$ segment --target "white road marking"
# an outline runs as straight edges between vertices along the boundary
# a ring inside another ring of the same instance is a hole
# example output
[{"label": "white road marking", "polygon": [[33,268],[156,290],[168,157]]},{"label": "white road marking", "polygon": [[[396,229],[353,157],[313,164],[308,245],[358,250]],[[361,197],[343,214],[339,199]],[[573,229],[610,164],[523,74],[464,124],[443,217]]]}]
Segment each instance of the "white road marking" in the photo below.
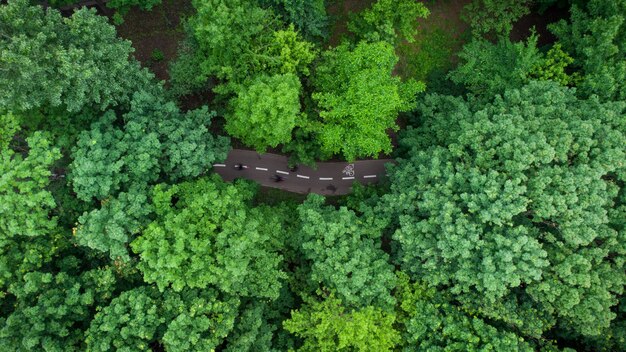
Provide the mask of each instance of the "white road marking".
[{"label": "white road marking", "polygon": [[375,178],[378,176],[376,175],[367,175],[363,176],[363,178]]},{"label": "white road marking", "polygon": [[355,179],[355,177],[342,177],[343,180],[350,180]]},{"label": "white road marking", "polygon": [[267,168],[255,167],[256,170],[263,171],[268,171],[268,170]]},{"label": "white road marking", "polygon": [[213,164],[214,167],[226,167],[226,165],[224,164]]},{"label": "white road marking", "polygon": [[325,180],[323,181],[329,180],[333,180],[333,178],[324,177],[320,177],[319,180]]},{"label": "white road marking", "polygon": [[246,169],[249,167],[244,165],[243,168]]},{"label": "white road marking", "polygon": [[289,172],[282,171],[280,170],[276,170],[276,173],[285,174],[285,175],[289,175]]},{"label": "white road marking", "polygon": [[299,178],[308,179],[309,179],[309,176],[306,176],[297,174],[296,176]]}]

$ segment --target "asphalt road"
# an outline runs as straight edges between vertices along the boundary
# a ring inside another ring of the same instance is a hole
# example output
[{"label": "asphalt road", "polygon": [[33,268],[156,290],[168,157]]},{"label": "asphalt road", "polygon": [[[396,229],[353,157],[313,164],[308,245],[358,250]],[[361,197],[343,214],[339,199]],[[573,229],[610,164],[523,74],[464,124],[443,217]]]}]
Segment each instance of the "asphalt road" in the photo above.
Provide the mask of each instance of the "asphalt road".
[{"label": "asphalt road", "polygon": [[[356,161],[352,163],[344,162],[318,162],[315,169],[300,164],[294,172],[289,169],[287,157],[271,153],[261,154],[247,150],[234,149],[229,154],[225,162],[213,165],[215,171],[226,181],[231,181],[237,178],[242,178],[254,180],[262,185],[298,193],[316,193],[326,195],[341,195],[350,193],[353,182],[358,182],[364,184],[375,183],[385,176],[386,171],[384,164],[394,161],[390,159]],[[272,179],[276,175],[282,176],[282,181],[278,182]],[[245,167],[241,170],[236,169],[236,164],[241,164]]]}]

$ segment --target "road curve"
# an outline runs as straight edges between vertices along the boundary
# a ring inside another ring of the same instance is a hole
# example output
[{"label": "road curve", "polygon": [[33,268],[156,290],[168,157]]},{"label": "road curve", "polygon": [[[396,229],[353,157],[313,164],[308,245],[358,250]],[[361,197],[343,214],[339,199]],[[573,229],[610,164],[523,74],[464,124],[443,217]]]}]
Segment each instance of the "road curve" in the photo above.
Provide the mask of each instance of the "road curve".
[{"label": "road curve", "polygon": [[[214,164],[212,169],[226,181],[231,181],[237,178],[251,179],[262,185],[302,194],[313,193],[328,195],[343,195],[351,192],[352,185],[355,181],[364,184],[368,184],[377,182],[386,175],[384,164],[393,162],[393,159],[368,160],[356,161],[351,163],[345,162],[317,162],[317,170],[300,164],[294,172],[289,169],[287,157],[271,153],[261,154],[250,150],[232,149],[225,162]],[[271,178],[275,175],[279,175],[284,179],[277,183]],[[234,166],[238,164],[245,165],[241,171]]]}]

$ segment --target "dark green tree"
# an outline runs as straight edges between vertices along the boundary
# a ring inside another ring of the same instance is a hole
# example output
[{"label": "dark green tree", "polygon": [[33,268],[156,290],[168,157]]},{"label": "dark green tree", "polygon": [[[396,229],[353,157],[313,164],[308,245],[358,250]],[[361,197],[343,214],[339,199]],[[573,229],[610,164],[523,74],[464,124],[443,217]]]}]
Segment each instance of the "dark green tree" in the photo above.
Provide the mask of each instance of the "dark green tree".
[{"label": "dark green tree", "polygon": [[474,0],[463,8],[462,18],[469,24],[475,37],[494,37],[492,36],[507,37],[513,28],[513,24],[520,18],[525,15],[530,13],[530,6],[533,0]]},{"label": "dark green tree", "polygon": [[76,258],[69,257],[64,259],[68,264],[68,269],[55,274],[37,271],[24,274],[22,283],[12,285],[9,291],[16,299],[12,312],[1,319],[0,341],[6,350],[17,351],[82,351],[85,331],[94,313],[96,307],[110,300],[116,283],[116,277],[110,268],[96,269],[80,272],[77,266],[78,262]]},{"label": "dark green tree", "polygon": [[17,112],[36,109],[59,108],[75,113],[87,107],[94,107],[100,110],[129,103],[132,93],[139,89],[155,89],[159,87],[150,83],[153,76],[146,70],[141,69],[137,61],[130,58],[133,51],[130,42],[117,38],[115,28],[107,22],[107,18],[96,15],[95,10],[77,10],[69,19],[63,19],[60,13],[53,9],[45,10],[40,6],[30,6],[27,0],[10,0],[7,5],[0,6],[0,88],[0,110]]},{"label": "dark green tree", "polygon": [[578,84],[578,91],[584,98],[594,94],[606,101],[626,99],[626,62],[624,58],[626,54],[626,0],[591,0],[584,2],[575,2],[570,9],[570,21],[563,20],[550,26],[551,31],[557,36],[565,51],[572,55],[574,59],[574,65],[580,69],[582,74],[581,80]]},{"label": "dark green tree", "polygon": [[533,35],[525,42],[512,43],[508,38],[502,38],[495,44],[483,39],[475,39],[465,45],[458,55],[461,60],[461,64],[447,75],[455,83],[464,85],[470,92],[490,100],[497,94],[502,94],[508,88],[518,88],[526,84],[534,73],[538,71],[538,67],[543,64],[543,56],[537,48],[537,36]]},{"label": "dark green tree", "polygon": [[325,0],[258,0],[263,6],[271,6],[286,22],[294,24],[298,30],[307,38],[323,39],[328,36],[328,28],[329,17],[326,10]]},{"label": "dark green tree", "polygon": [[403,342],[403,351],[428,351],[435,350],[458,351],[535,351],[532,345],[512,332],[504,331],[492,326],[479,317],[469,316],[442,297],[440,292],[421,284],[411,284],[406,274],[400,274],[399,286],[397,292],[397,297],[400,302],[398,319],[402,326]]},{"label": "dark green tree", "polygon": [[187,289],[181,292],[168,291],[161,293],[155,288],[141,286],[122,293],[96,314],[86,333],[87,350],[95,352],[116,350],[149,351],[158,343],[168,351],[208,351],[213,350],[222,343],[233,327],[239,303],[236,298],[224,296],[212,289]]},{"label": "dark green tree", "polygon": [[93,124],[91,130],[80,133],[71,168],[71,180],[78,198],[88,202],[100,200],[100,207],[82,216],[77,231],[77,241],[92,248],[107,252],[113,257],[128,258],[126,245],[147,221],[146,217],[151,211],[148,195],[149,186],[160,180],[178,180],[199,175],[207,171],[214,162],[224,160],[229,149],[229,142],[225,137],[213,137],[208,130],[214,113],[203,108],[183,113],[172,103],[144,92],[138,92],[133,98],[130,111],[122,116],[122,127],[118,127],[116,113],[109,111]]},{"label": "dark green tree", "polygon": [[598,336],[606,330],[616,315],[612,310],[623,291],[626,278],[623,269],[626,253],[624,228],[614,224],[624,223],[623,215],[612,211],[623,183],[626,137],[625,104],[576,99],[573,91],[550,82],[535,82],[519,90],[511,90],[488,106],[472,105],[461,99],[435,95],[427,97],[418,112],[422,122],[420,128],[408,130],[402,141],[408,157],[391,171],[391,192],[382,204],[390,210],[392,225],[398,227],[393,236],[399,245],[397,258],[407,272],[434,287],[445,287],[470,309],[486,316],[512,325],[527,335],[536,337],[553,326],[575,335]]},{"label": "dark green tree", "polygon": [[311,263],[311,279],[315,284],[332,290],[345,306],[361,308],[371,306],[391,308],[395,302],[390,292],[395,286],[395,276],[387,254],[380,249],[381,229],[361,219],[352,211],[342,206],[339,210],[323,206],[324,198],[318,195],[311,195],[304,204],[298,208],[301,224],[301,229],[298,236],[302,241],[302,250],[305,256]]}]

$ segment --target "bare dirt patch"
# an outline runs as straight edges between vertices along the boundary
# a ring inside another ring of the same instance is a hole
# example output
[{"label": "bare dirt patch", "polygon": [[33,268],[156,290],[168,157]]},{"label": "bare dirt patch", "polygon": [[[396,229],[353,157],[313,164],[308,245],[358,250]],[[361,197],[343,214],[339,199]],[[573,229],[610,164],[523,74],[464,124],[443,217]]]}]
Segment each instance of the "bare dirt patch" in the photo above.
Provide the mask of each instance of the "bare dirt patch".
[{"label": "bare dirt patch", "polygon": [[[154,7],[151,11],[145,11],[138,8],[132,8],[124,18],[124,23],[116,27],[120,36],[131,41],[135,51],[134,56],[141,62],[144,67],[148,67],[155,74],[158,79],[165,80],[169,78],[167,68],[170,61],[175,58],[179,42],[184,39],[185,34],[182,25],[182,19],[194,12],[190,0],[163,0],[162,4]],[[157,50],[163,53],[163,60],[155,60],[151,54]]]}]

